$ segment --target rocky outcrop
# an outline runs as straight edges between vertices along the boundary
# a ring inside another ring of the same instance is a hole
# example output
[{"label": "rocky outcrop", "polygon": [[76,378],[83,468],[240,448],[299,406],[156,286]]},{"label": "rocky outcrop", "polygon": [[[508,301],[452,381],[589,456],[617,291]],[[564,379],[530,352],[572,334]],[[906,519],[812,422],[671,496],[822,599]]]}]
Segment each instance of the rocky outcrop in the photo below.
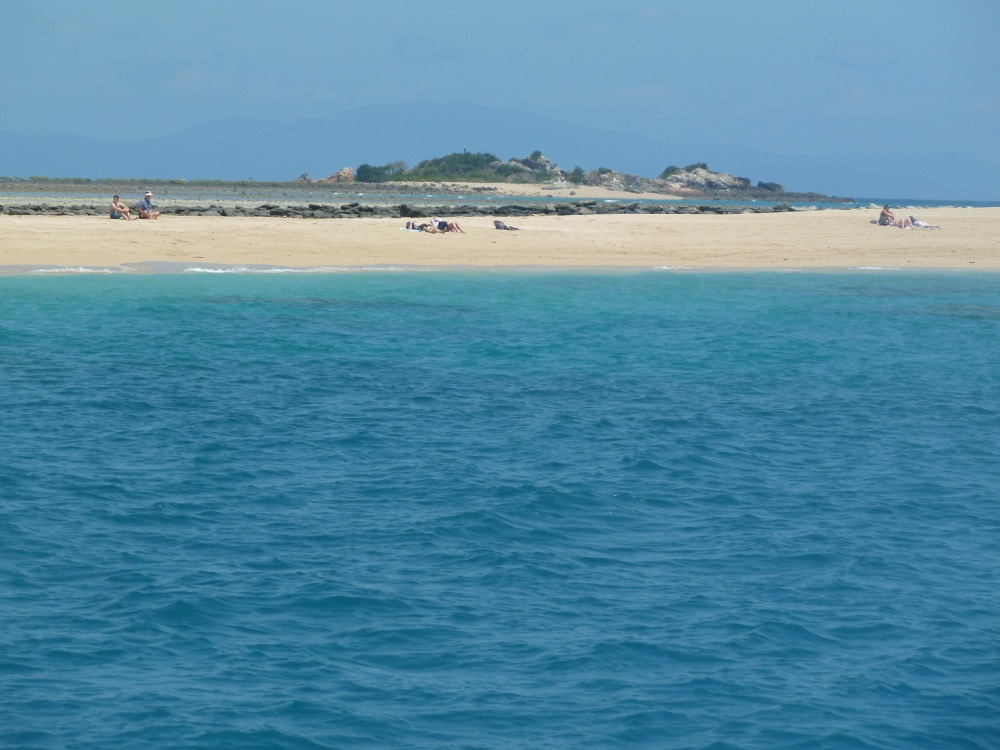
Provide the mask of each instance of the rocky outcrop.
[{"label": "rocky outcrop", "polygon": [[685,196],[693,196],[737,194],[743,194],[751,190],[752,186],[749,179],[710,171],[700,167],[690,171],[681,170],[662,180],[654,181],[658,183],[662,182],[666,191],[672,195]]},{"label": "rocky outcrop", "polygon": [[651,180],[630,174],[619,173],[611,170],[594,170],[583,175],[582,181],[583,185],[597,186],[612,191],[641,193],[648,192],[668,194],[663,185],[656,184]]},{"label": "rocky outcrop", "polygon": [[663,179],[657,178],[653,179],[615,172],[611,170],[597,170],[586,173],[583,177],[583,184],[603,187],[610,190],[638,193],[662,194],[666,196],[691,199],[789,201],[850,202],[850,199],[813,193],[796,193],[786,191],[780,184],[772,182],[758,182],[755,187],[750,179],[712,171],[702,167],[677,171]]},{"label": "rocky outcrop", "polygon": [[349,183],[355,182],[354,170],[350,167],[345,167],[324,178],[312,179],[308,173],[304,173],[297,178],[296,182],[312,184]]},{"label": "rocky outcrop", "polygon": [[814,193],[788,193],[779,183],[759,181],[755,187],[749,178],[711,171],[701,164],[675,170],[665,178],[647,178],[603,168],[583,173],[578,169],[568,173],[537,152],[527,159],[512,159],[503,166],[519,170],[506,179],[516,182],[528,180],[558,187],[580,184],[621,192],[662,194],[669,197],[735,200],[812,200],[822,202],[845,202],[846,199]]},{"label": "rocky outcrop", "polygon": [[353,169],[350,167],[344,167],[333,174],[315,181],[319,183],[351,183],[355,182],[355,177]]}]

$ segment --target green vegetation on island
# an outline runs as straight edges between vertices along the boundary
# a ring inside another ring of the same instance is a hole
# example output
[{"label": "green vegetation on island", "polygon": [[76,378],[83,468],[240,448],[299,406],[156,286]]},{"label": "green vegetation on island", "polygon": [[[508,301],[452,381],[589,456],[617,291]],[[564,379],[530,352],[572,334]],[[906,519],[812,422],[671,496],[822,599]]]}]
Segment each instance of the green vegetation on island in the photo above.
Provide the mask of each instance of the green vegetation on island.
[{"label": "green vegetation on island", "polygon": [[[471,153],[467,151],[425,160],[411,168],[403,161],[396,161],[380,166],[361,163],[354,176],[357,181],[367,183],[392,182],[481,182],[544,183],[560,179],[579,186],[587,181],[587,173],[579,166],[568,172],[559,168],[537,150],[527,157],[511,159],[505,163],[490,152]],[[681,172],[693,172],[698,169],[709,170],[706,162],[697,162],[683,167],[670,165],[658,176],[661,181]],[[599,177],[615,173],[611,168],[600,167],[592,171]]]},{"label": "green vegetation on island", "polygon": [[[759,182],[755,185],[747,178],[709,170],[706,162],[695,162],[682,167],[670,164],[655,178],[647,178],[602,167],[587,171],[578,166],[569,171],[560,168],[536,150],[527,157],[503,161],[491,153],[455,153],[423,161],[411,168],[404,162],[398,161],[380,166],[361,164],[355,174],[349,167],[316,182],[408,183],[413,182],[500,183],[543,184],[555,187],[593,186],[611,190],[636,193],[657,193],[678,197],[749,200],[809,200],[839,202],[851,200],[814,193],[789,193],[776,182]],[[302,175],[303,180],[310,181],[307,175]]]},{"label": "green vegetation on island", "polygon": [[[551,181],[556,175],[557,168],[538,151],[523,159],[514,159],[504,162],[489,152],[473,153],[465,151],[423,161],[409,169],[405,162],[397,161],[381,166],[362,164],[357,168],[356,181],[368,183],[387,182],[433,182],[446,181],[469,182],[510,182],[533,183]],[[581,175],[583,170],[577,167]]]}]

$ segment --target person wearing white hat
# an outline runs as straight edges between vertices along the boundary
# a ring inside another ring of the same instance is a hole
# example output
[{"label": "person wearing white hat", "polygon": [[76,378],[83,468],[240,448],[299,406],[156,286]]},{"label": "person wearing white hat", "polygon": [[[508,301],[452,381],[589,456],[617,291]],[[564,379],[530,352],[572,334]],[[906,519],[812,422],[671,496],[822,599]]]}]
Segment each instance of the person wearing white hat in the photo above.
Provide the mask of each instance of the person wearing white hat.
[{"label": "person wearing white hat", "polygon": [[152,200],[153,194],[148,190],[140,201],[138,207],[139,219],[157,219],[160,214],[159,212],[153,210]]}]

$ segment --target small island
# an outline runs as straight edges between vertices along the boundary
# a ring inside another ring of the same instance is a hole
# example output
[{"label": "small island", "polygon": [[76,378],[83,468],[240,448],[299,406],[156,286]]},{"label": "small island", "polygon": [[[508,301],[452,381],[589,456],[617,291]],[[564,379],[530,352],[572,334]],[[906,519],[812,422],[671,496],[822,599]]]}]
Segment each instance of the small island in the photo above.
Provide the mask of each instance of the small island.
[{"label": "small island", "polygon": [[428,216],[445,213],[466,216],[489,215],[511,216],[588,214],[593,213],[730,213],[791,211],[790,202],[857,206],[853,199],[819,194],[789,192],[775,182],[752,183],[750,179],[710,170],[705,162],[666,167],[658,177],[648,178],[607,168],[562,170],[537,150],[527,157],[502,161],[493,154],[462,152],[425,160],[412,167],[401,161],[375,166],[367,164],[343,168],[323,178],[313,179],[306,173],[285,182],[116,178],[0,177],[0,213],[11,215],[98,215],[106,212],[106,197],[112,195],[139,196],[146,190],[153,190],[162,213],[184,215],[325,218]]},{"label": "small island", "polygon": [[[669,165],[657,178],[648,178],[603,167],[587,171],[578,166],[569,171],[561,169],[537,150],[525,158],[513,158],[504,162],[491,153],[455,153],[423,161],[411,168],[399,161],[379,166],[360,164],[355,174],[349,166],[315,182],[324,183],[358,182],[363,183],[412,183],[440,182],[534,184],[554,188],[593,188],[626,193],[660,195],[665,198],[783,202],[804,201],[846,203],[852,199],[811,192],[805,193],[788,192],[779,183],[758,181],[755,186],[750,179],[710,170],[704,161],[683,166]],[[306,173],[299,180],[312,182]]]}]

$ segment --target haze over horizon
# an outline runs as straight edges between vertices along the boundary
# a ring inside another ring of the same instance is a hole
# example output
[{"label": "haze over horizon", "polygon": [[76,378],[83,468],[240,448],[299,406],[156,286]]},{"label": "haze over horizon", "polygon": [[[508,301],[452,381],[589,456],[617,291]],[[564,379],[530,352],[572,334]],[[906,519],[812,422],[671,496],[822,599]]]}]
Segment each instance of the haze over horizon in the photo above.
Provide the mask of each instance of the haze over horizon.
[{"label": "haze over horizon", "polygon": [[1000,166],[1000,54],[992,38],[1000,23],[1000,4],[984,0],[948,4],[891,0],[876,7],[854,0],[823,6],[778,0],[757,3],[631,0],[487,4],[434,0],[415,5],[389,0],[361,4],[292,0],[278,12],[262,0],[201,4],[180,0],[142,24],[142,12],[109,13],[107,6],[55,0],[7,8],[0,32],[0,74],[6,105],[0,113],[0,175],[293,179],[304,171],[320,177],[342,167],[433,158],[465,147],[511,159],[538,148],[564,168],[603,166],[653,177],[668,165],[707,160],[711,168],[798,190],[842,195],[993,200],[1000,198],[995,172]]}]

